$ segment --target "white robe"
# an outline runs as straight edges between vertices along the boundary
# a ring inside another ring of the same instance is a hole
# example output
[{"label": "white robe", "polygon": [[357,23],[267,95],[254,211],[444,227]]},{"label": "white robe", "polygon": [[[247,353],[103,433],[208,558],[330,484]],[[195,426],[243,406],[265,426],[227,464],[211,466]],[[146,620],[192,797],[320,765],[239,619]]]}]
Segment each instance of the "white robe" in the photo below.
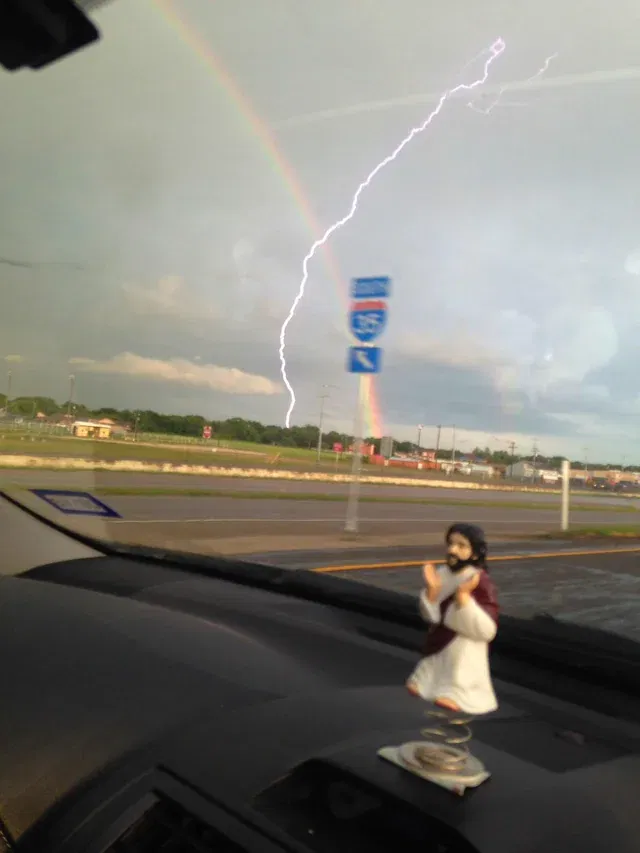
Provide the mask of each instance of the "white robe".
[{"label": "white robe", "polygon": [[[408,680],[423,699],[432,702],[438,698],[451,700],[464,712],[475,715],[490,713],[499,707],[492,683],[489,662],[489,644],[495,637],[497,630],[496,622],[488,615],[472,596],[461,608],[455,600],[449,605],[443,620],[445,626],[455,632],[456,636],[440,651],[422,659]],[[420,595],[420,613],[427,621],[432,622],[434,607],[428,600],[426,590]]]}]

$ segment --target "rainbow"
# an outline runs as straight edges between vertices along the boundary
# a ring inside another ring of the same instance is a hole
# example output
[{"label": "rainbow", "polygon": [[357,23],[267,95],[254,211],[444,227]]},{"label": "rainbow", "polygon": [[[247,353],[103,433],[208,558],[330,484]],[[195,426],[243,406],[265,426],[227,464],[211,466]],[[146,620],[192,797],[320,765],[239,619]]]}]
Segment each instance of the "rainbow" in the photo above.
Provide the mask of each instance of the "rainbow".
[{"label": "rainbow", "polygon": [[[307,225],[311,236],[314,241],[323,234],[324,230],[318,222],[299,179],[294,170],[280,149],[270,128],[261,118],[246,95],[212,49],[175,9],[172,0],[153,0],[153,4],[168,24],[180,35],[182,39],[215,75],[216,80],[251,130],[272,168],[279,173],[286,188]],[[366,434],[373,437],[381,437],[383,429],[377,388],[374,376],[366,376],[363,390]],[[325,245],[323,249],[324,261],[328,272],[336,285],[338,293],[346,313],[348,301],[345,279],[329,246]]]}]

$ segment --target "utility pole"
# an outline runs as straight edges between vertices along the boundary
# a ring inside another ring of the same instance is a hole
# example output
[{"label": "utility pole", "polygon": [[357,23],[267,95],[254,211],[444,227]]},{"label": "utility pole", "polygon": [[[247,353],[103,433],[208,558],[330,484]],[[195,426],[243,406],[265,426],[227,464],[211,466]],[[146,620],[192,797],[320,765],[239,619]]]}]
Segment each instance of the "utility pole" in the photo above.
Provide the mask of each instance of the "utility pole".
[{"label": "utility pole", "polygon": [[67,417],[70,419],[72,411],[74,399],[75,389],[75,375],[70,373],[69,378],[69,385],[70,383],[69,394]]},{"label": "utility pole", "polygon": [[534,438],[533,443],[532,453],[533,457],[533,475],[532,479],[535,481],[537,470],[537,459],[539,451],[537,444],[537,440],[538,439]]},{"label": "utility pole", "polygon": [[452,449],[451,458],[452,466],[455,462],[456,446],[456,427],[454,424],[452,427]]},{"label": "utility pole", "polygon": [[5,407],[5,413],[9,414],[8,413],[9,405],[11,396],[12,386],[12,371],[8,369],[7,376],[7,387]]},{"label": "utility pole", "polygon": [[436,440],[435,451],[435,455],[437,461],[437,459],[440,447],[441,433],[442,426],[438,424],[437,429]]},{"label": "utility pole", "polygon": [[[318,430],[317,453],[317,463],[320,463],[322,450],[323,426],[325,401],[329,398],[330,394],[326,391],[320,395],[320,402],[319,421]],[[328,385],[328,384],[323,384],[321,388],[328,389],[336,386]]]},{"label": "utility pole", "polygon": [[421,435],[423,427],[423,425],[419,423],[417,430],[417,448],[418,456],[420,456],[421,448]]},{"label": "utility pole", "polygon": [[515,441],[511,441],[509,444],[511,460],[511,476],[513,477],[514,473],[513,470],[515,463],[515,453],[516,445]]}]

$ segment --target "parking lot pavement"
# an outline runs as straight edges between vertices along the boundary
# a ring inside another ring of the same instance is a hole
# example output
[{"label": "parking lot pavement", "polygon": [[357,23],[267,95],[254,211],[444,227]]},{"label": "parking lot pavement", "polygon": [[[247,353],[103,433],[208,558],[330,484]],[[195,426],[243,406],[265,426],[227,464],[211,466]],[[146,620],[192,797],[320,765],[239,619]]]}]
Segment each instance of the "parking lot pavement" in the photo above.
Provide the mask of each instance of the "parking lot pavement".
[{"label": "parking lot pavement", "polygon": [[[530,556],[524,555],[510,561],[506,554],[489,566],[498,588],[501,610],[506,614],[527,618],[544,612],[566,621],[571,621],[615,632],[640,641],[640,552],[626,552],[621,550],[616,553],[569,553],[552,557]],[[386,589],[417,595],[422,587],[421,567],[388,567],[382,562],[376,569],[331,571],[334,576],[340,576]]]}]

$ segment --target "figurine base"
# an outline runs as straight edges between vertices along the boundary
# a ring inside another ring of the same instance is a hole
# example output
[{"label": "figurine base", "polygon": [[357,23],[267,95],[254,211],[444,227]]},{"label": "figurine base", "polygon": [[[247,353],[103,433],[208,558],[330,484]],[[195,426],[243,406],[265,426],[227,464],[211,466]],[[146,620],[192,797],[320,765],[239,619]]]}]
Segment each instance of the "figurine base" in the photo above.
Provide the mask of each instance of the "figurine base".
[{"label": "figurine base", "polygon": [[[427,766],[418,759],[418,750],[426,747],[430,752],[435,750],[442,751],[442,744],[426,741],[412,741],[397,747],[384,747],[377,752],[378,756],[415,775],[461,796],[465,793],[466,789],[477,787],[490,778],[490,774],[481,761],[471,754],[464,754],[464,760],[454,769],[442,769]],[[451,755],[443,754],[444,761]]]}]

